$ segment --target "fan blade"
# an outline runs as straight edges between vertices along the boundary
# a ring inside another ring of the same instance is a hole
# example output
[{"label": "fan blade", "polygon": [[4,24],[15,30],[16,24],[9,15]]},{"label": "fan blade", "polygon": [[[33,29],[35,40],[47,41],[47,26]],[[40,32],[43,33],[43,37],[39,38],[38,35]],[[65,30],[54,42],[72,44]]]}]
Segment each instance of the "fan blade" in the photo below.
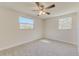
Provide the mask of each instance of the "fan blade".
[{"label": "fan blade", "polygon": [[48,12],[45,13],[48,15],[50,15],[50,13]]},{"label": "fan blade", "polygon": [[35,2],[38,7],[40,6],[40,3],[39,2]]},{"label": "fan blade", "polygon": [[51,5],[45,8],[45,9],[49,9],[55,7],[55,4],[54,4],[52,5]]},{"label": "fan blade", "polygon": [[44,5],[38,2],[35,2],[38,8],[41,9],[39,8],[44,8]]},{"label": "fan blade", "polygon": [[31,10],[34,11],[40,11],[38,10]]}]

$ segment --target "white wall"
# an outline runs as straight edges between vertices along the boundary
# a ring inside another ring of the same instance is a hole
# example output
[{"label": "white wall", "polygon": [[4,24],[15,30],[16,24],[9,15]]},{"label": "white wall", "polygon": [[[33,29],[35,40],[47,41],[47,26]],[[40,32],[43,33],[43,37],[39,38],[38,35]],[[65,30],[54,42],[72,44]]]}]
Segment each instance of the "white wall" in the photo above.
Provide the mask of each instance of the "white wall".
[{"label": "white wall", "polygon": [[[61,41],[74,44],[78,44],[76,43],[77,41],[76,37],[77,39],[76,34],[77,36],[76,31],[76,27],[77,17],[76,13],[71,13],[73,14],[69,14],[56,17],[45,20],[46,24],[45,22],[46,25],[45,28],[45,36],[44,34],[45,38],[47,38],[49,39]],[[72,17],[72,23],[73,21],[72,28],[73,29],[67,30],[59,30],[58,27],[58,19],[63,18],[61,17],[65,17],[68,16]]]},{"label": "white wall", "polygon": [[25,43],[30,41],[42,38],[42,20],[34,18],[33,17],[34,23],[34,29],[32,30],[19,31],[18,28],[18,19],[21,15],[22,16],[30,18],[27,14],[20,13],[16,11],[4,8],[0,8],[0,50],[3,49],[11,47],[17,45],[21,44],[25,42]]},{"label": "white wall", "polygon": [[[32,30],[20,31],[18,30],[18,26],[17,25],[19,24],[17,24],[19,16],[22,16],[30,18],[27,14],[20,13],[16,11],[4,8],[0,8],[0,50],[7,48],[12,47],[16,45],[23,44],[21,43],[26,43],[30,41],[39,39],[43,37],[44,38],[48,38],[49,39],[62,41],[70,43],[76,44],[76,37],[77,39],[76,34],[77,36],[76,31],[76,13],[74,13],[70,14],[57,17],[51,18],[47,20],[43,20],[35,18],[33,18],[35,24],[34,25],[34,29]],[[59,30],[58,27],[58,19],[62,17],[66,17],[64,16],[71,16],[73,19],[73,26],[71,30]]]},{"label": "white wall", "polygon": [[77,14],[77,24],[76,28],[77,26],[77,32],[76,30],[77,35],[77,39],[78,51],[78,56],[79,54],[79,11]]}]

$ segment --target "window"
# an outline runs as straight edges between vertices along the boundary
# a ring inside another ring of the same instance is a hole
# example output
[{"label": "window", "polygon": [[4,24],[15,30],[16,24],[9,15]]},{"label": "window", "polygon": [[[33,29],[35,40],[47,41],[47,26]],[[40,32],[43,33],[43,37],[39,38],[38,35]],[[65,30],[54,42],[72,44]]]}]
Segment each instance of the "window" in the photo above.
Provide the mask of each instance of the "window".
[{"label": "window", "polygon": [[64,17],[66,18],[59,19],[59,29],[71,29],[72,27],[72,18],[70,17]]},{"label": "window", "polygon": [[33,29],[33,20],[28,18],[23,17],[19,17],[19,29],[26,30]]}]

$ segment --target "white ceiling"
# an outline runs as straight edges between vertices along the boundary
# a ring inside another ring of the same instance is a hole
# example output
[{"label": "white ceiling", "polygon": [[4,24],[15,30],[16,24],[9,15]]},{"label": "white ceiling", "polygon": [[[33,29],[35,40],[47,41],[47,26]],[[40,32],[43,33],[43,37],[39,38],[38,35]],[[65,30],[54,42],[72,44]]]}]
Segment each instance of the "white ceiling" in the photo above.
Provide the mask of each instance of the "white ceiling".
[{"label": "white ceiling", "polygon": [[48,6],[54,3],[55,3],[56,7],[49,10],[47,11],[51,12],[51,15],[47,15],[37,16],[38,12],[34,11],[31,11],[35,9],[36,5],[34,2],[0,2],[0,6],[4,6],[4,7],[8,8],[21,12],[31,15],[33,17],[41,18],[42,19],[46,19],[52,17],[61,15],[69,13],[75,12],[79,10],[79,3],[77,2],[42,2],[42,4],[45,4],[43,5]]}]

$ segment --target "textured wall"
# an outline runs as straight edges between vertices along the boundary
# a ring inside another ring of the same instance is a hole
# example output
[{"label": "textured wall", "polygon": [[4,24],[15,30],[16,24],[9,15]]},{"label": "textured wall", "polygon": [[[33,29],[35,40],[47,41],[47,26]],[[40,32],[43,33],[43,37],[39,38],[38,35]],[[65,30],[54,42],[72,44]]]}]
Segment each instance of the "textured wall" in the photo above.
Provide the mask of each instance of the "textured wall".
[{"label": "textured wall", "polygon": [[[45,25],[46,23],[45,28],[45,36],[44,34],[45,38],[49,38],[49,39],[62,41],[74,44],[77,44],[77,36],[76,32],[77,28],[76,29],[77,23],[77,14],[75,13],[71,13],[73,14],[69,14],[56,17],[47,19],[45,22],[46,22]],[[64,17],[68,17],[66,16],[71,17],[72,17],[72,29],[66,30],[59,30],[58,27],[58,20]]]},{"label": "textured wall", "polygon": [[[4,8],[0,7],[0,50],[5,49],[9,47],[15,46],[21,44],[34,40],[36,40],[42,38],[42,20],[32,17],[29,16],[29,15],[15,11],[15,10]],[[23,30],[25,31],[19,30],[18,25],[18,20],[20,16],[23,16],[28,18],[32,18],[34,21],[34,29],[32,30]]]}]

